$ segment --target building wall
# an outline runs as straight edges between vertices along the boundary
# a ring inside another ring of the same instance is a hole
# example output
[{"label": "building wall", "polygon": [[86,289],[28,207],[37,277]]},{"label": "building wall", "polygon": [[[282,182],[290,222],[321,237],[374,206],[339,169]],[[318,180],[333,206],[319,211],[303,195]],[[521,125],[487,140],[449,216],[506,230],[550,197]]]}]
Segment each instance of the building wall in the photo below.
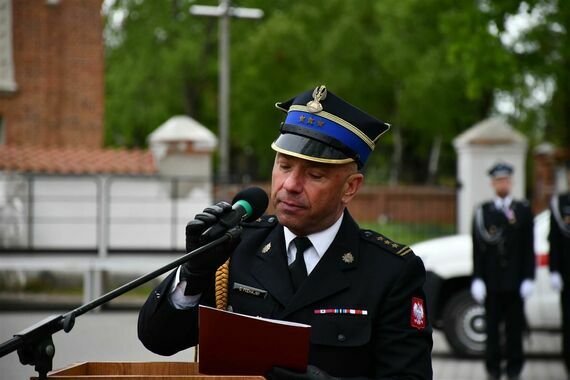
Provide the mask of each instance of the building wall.
[{"label": "building wall", "polygon": [[101,12],[101,0],[61,0],[57,2],[41,0],[12,0],[13,48],[14,71],[17,91],[0,93],[0,116],[4,124],[5,145],[78,146],[100,148],[103,140],[104,58],[102,35],[103,22]]}]

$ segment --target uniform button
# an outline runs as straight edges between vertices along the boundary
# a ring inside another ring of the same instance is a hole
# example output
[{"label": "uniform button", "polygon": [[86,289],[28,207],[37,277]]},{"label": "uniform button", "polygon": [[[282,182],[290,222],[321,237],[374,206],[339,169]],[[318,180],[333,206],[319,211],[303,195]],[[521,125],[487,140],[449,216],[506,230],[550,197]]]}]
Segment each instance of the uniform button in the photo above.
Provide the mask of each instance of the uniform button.
[{"label": "uniform button", "polygon": [[338,334],[337,338],[339,342],[344,342],[346,340],[346,336],[343,334]]},{"label": "uniform button", "polygon": [[227,311],[232,312],[233,312],[233,308],[230,304],[227,308]]},{"label": "uniform button", "polygon": [[270,217],[268,220],[269,223],[273,223],[275,219],[274,217]]},{"label": "uniform button", "polygon": [[369,237],[373,234],[369,231],[367,231],[363,234],[367,237]]}]

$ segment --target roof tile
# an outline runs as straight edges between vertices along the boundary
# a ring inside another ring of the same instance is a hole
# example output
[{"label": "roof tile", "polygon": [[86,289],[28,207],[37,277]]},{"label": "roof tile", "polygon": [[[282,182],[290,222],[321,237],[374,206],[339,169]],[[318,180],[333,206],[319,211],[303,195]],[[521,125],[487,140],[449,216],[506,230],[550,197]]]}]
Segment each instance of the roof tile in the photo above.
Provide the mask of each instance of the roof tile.
[{"label": "roof tile", "polygon": [[48,148],[33,146],[0,146],[0,171],[30,172],[56,174],[101,174],[105,173],[114,174],[154,174],[158,172],[151,152],[147,150],[107,149],[72,148]]}]

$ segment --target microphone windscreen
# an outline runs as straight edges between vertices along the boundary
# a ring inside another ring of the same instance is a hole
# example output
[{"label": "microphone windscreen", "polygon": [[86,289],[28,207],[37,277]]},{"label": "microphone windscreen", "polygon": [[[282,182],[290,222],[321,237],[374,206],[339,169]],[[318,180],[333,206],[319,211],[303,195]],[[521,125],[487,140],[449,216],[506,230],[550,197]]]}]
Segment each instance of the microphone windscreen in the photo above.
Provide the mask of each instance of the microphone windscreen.
[{"label": "microphone windscreen", "polygon": [[238,192],[231,203],[234,204],[239,201],[243,201],[248,202],[252,209],[252,212],[244,221],[248,222],[256,219],[263,215],[266,210],[268,206],[269,200],[268,196],[264,190],[258,187],[251,187]]}]

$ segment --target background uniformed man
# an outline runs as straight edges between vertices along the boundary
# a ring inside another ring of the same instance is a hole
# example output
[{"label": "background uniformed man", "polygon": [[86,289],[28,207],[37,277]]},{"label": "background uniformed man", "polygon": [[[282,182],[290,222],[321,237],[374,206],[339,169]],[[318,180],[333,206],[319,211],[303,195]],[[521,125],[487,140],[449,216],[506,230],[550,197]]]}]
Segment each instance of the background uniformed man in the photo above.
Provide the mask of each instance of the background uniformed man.
[{"label": "background uniformed man", "polygon": [[[549,262],[551,277],[551,285],[556,291],[561,292],[562,326],[563,332],[563,356],[569,380],[570,380],[570,291],[568,287],[570,283],[570,192],[553,196],[550,209],[551,213],[549,238],[550,254]],[[570,186],[570,160],[566,165],[568,183]]]},{"label": "background uniformed man", "polygon": [[[277,105],[287,116],[272,147],[276,152],[272,175],[271,201],[277,217],[267,216],[245,225],[239,243],[231,242],[221,249],[215,249],[190,260],[155,289],[141,310],[139,318],[139,337],[146,347],[157,353],[168,355],[197,344],[197,302],[213,306],[214,271],[230,257],[228,307],[233,312],[311,324],[309,367],[306,373],[295,373],[283,368],[274,368],[267,376],[272,379],[331,379],[342,377],[389,379],[431,379],[432,332],[426,312],[424,290],[425,271],[422,261],[408,248],[372,231],[360,230],[346,208],[364,182],[362,170],[380,135],[390,126],[361,111],[333,94],[322,85]],[[196,249],[197,237],[227,209],[228,205],[221,203],[200,213],[187,227],[187,250]],[[358,309],[358,314],[335,313],[339,309]],[[244,286],[257,292],[243,292]],[[315,310],[331,311],[315,314]]]},{"label": "background uniformed man", "polygon": [[518,379],[524,363],[522,344],[522,332],[525,326],[523,301],[532,293],[535,267],[533,231],[533,216],[528,202],[515,200],[511,197],[513,167],[505,163],[498,163],[488,170],[496,196],[492,201],[486,202],[477,208],[474,219],[472,236],[473,244],[473,277],[471,292],[475,300],[485,304],[487,337],[485,359],[489,379],[500,379],[501,371],[500,323],[505,322],[506,344],[506,372],[509,379]]}]

